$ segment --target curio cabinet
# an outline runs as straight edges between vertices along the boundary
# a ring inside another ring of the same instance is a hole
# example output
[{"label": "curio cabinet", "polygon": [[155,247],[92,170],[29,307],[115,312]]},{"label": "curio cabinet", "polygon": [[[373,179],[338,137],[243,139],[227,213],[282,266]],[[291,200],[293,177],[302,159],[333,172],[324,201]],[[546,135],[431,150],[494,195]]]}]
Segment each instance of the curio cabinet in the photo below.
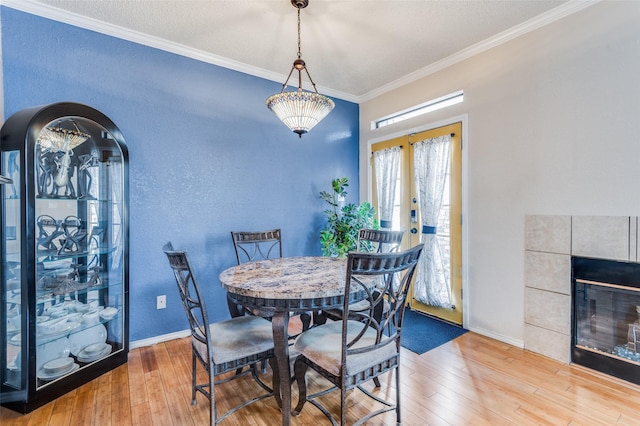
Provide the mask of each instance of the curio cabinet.
[{"label": "curio cabinet", "polygon": [[18,412],[26,413],[126,362],[128,353],[128,154],[121,132],[109,118],[91,107],[74,103],[57,103],[27,109],[14,114],[2,126],[0,143],[1,213],[0,309],[2,320],[0,324],[0,354],[1,404]]}]

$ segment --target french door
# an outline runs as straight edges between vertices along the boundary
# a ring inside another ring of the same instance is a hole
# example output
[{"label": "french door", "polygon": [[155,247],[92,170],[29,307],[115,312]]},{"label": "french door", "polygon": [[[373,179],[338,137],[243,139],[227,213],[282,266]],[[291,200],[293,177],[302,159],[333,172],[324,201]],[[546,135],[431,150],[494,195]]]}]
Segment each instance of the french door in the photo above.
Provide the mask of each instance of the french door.
[{"label": "french door", "polygon": [[[398,147],[402,148],[398,172],[392,222],[392,228],[407,231],[403,240],[403,248],[414,246],[427,238],[423,232],[434,233],[439,244],[446,285],[446,302],[438,306],[434,306],[423,298],[423,289],[417,288],[414,281],[408,299],[412,309],[458,324],[462,324],[462,143],[462,123],[458,122],[445,126],[395,138],[372,145],[372,152]],[[416,182],[416,166],[415,153],[418,143],[442,137],[449,145],[448,165],[440,210],[436,226],[423,226],[421,212],[419,198],[419,189]],[[371,158],[372,182],[372,204],[379,210],[374,160],[373,154]]]}]

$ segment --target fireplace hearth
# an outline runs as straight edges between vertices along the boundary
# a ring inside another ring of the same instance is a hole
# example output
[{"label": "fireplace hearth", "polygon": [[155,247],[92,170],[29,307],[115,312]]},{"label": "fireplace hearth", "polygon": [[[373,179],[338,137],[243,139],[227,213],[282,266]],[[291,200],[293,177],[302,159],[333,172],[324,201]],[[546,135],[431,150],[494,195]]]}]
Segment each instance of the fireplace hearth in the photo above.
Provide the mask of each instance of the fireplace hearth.
[{"label": "fireplace hearth", "polygon": [[580,257],[572,257],[572,329],[571,362],[635,383],[640,385],[640,263],[618,261]]}]

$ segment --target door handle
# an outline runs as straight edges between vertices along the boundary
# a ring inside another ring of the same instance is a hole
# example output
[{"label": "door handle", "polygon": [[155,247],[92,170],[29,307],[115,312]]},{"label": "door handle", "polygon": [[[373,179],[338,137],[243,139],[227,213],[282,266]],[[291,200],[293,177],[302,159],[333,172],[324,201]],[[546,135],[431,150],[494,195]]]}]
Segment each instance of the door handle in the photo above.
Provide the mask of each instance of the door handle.
[{"label": "door handle", "polygon": [[417,234],[418,230],[417,232],[417,228],[413,227],[413,229],[412,227],[410,231],[411,233],[412,234]]}]

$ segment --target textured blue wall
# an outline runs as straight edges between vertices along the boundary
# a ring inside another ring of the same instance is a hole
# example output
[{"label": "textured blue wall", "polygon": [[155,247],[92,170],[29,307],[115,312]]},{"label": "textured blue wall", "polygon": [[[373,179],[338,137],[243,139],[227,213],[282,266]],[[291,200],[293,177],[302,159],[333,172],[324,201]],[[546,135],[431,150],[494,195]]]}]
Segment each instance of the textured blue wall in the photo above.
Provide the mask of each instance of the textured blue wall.
[{"label": "textured blue wall", "polygon": [[[229,231],[281,228],[283,233],[283,251],[286,256],[320,254],[319,231],[324,225],[323,211],[326,205],[317,197],[320,190],[329,190],[332,178],[346,176],[351,179],[349,201],[358,202],[358,105],[337,99],[335,109],[328,117],[301,140],[287,129],[264,105],[265,98],[281,89],[281,84],[14,10],[1,7],[5,117],[27,107],[65,101],[87,104],[109,116],[124,134],[130,154],[130,285],[131,317],[130,336],[133,341],[186,329],[187,325],[172,275],[161,247],[168,240],[188,251],[201,283],[206,288],[211,321],[228,318],[224,291],[218,281],[219,272],[235,263]],[[156,295],[167,294],[167,310],[155,310]]]}]

